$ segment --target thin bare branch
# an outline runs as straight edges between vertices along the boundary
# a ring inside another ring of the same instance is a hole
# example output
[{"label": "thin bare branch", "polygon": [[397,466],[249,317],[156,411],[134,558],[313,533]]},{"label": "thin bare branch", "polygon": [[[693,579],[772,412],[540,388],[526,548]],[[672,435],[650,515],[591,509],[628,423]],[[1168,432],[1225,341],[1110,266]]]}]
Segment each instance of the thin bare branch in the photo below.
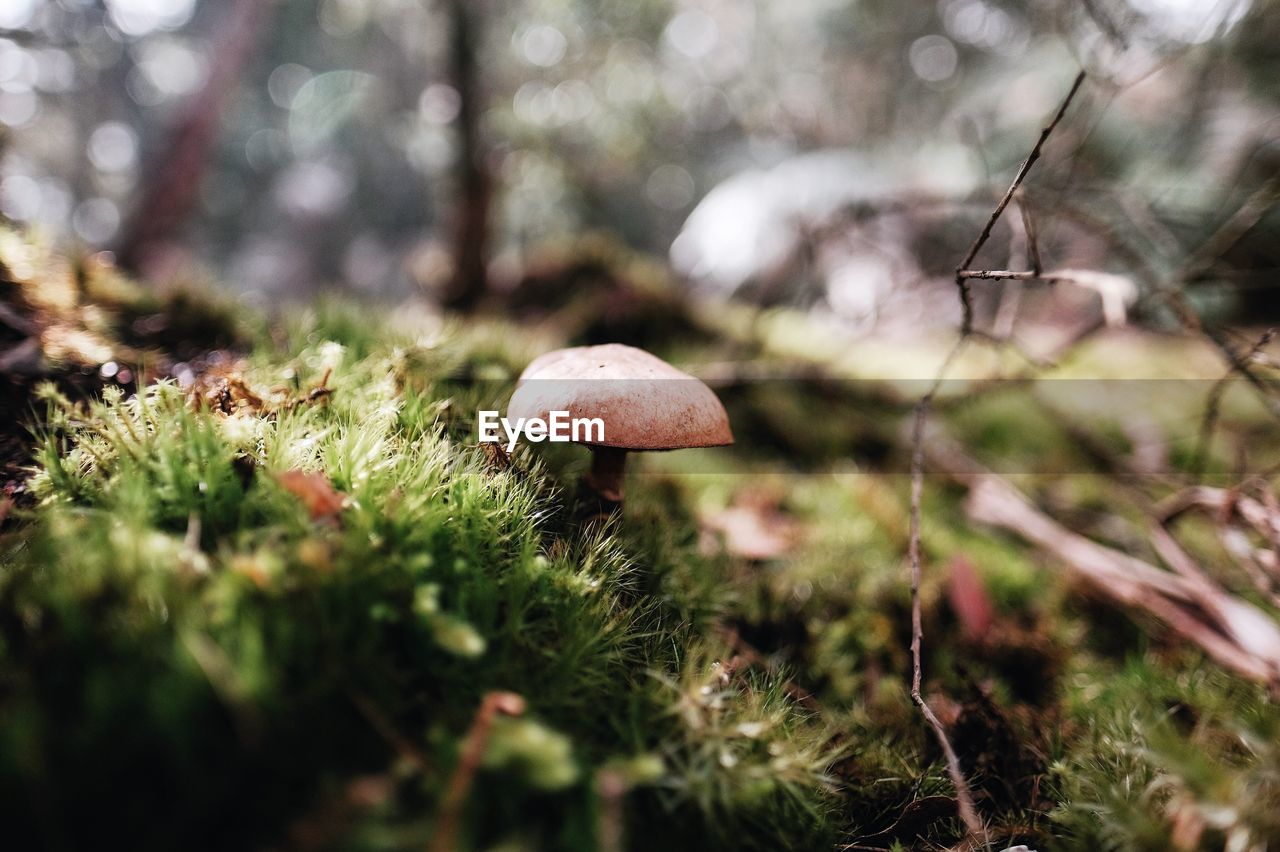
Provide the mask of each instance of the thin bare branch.
[{"label": "thin bare branch", "polygon": [[[1142,561],[1092,541],[1066,529],[1033,506],[1017,489],[996,475],[988,475],[971,479],[967,513],[976,521],[1007,530],[1049,551],[1101,594],[1154,615],[1174,631],[1195,644],[1221,664],[1252,680],[1275,685],[1278,677],[1273,638],[1278,633],[1273,622],[1254,607],[1216,587],[1194,565],[1195,578],[1171,574]],[[1188,566],[1181,553],[1174,558],[1185,570]],[[1175,596],[1167,593],[1176,587],[1180,592]]]},{"label": "thin bare branch", "polygon": [[462,810],[470,790],[474,777],[480,766],[494,720],[499,714],[514,716],[522,715],[527,705],[523,697],[515,693],[498,691],[485,694],[464,741],[458,763],[450,779],[441,807],[436,830],[429,847],[430,852],[454,852],[458,846]]},{"label": "thin bare branch", "polygon": [[1280,199],[1280,177],[1274,177],[1249,196],[1237,211],[1194,252],[1184,266],[1182,274],[1183,281],[1192,281],[1210,271],[1219,258],[1236,243],[1264,217]]},{"label": "thin bare branch", "polygon": [[1197,508],[1212,512],[1221,517],[1238,516],[1275,546],[1280,546],[1280,507],[1272,507],[1269,500],[1260,501],[1231,489],[1196,486],[1178,492],[1157,505],[1155,512],[1157,519],[1166,524],[1192,509]]},{"label": "thin bare branch", "polygon": [[995,208],[978,236],[957,268],[955,280],[962,302],[963,316],[961,332],[965,336],[972,330],[973,320],[972,303],[967,282],[972,276],[966,274],[970,269],[975,258],[990,237],[993,228],[1041,154],[1046,142],[1061,121],[1084,81],[1086,74],[1082,69],[1077,75],[1069,91],[1052,119],[1043,129],[1031,152],[1021,165],[1011,185]]},{"label": "thin bare branch", "polygon": [[[1238,371],[1235,365],[1231,365],[1226,373],[1214,383],[1203,411],[1196,447],[1190,466],[1190,476],[1194,481],[1202,478],[1207,461],[1209,448],[1220,414],[1221,402],[1228,388],[1231,379]],[[1241,359],[1240,363],[1247,364],[1255,359],[1275,337],[1276,329],[1268,329]]]},{"label": "thin bare branch", "polygon": [[920,592],[922,574],[921,561],[921,509],[923,486],[923,435],[932,396],[927,394],[917,405],[912,435],[913,449],[911,465],[911,497],[909,555],[911,570],[912,635],[911,648],[913,670],[911,696],[932,729],[944,753],[948,772],[956,791],[958,812],[970,837],[985,838],[985,828],[974,806],[971,792],[956,753],[941,722],[925,700],[921,692],[922,674],[921,654],[923,637]]},{"label": "thin bare branch", "polygon": [[[968,342],[975,337],[973,309],[968,282],[974,275],[970,267],[979,252],[990,237],[993,227],[1018,191],[1034,163],[1038,160],[1045,144],[1063,118],[1085,79],[1085,72],[1081,71],[1075,78],[1069,91],[1051,121],[1046,125],[1028,157],[1022,164],[1009,188],[995,207],[979,235],[956,270],[955,280],[962,307],[962,321],[959,338],[940,368],[930,389],[917,403],[912,429],[911,494],[909,556],[911,572],[912,626],[912,698],[933,731],[944,753],[949,775],[955,788],[959,815],[966,828],[968,841],[976,845],[986,845],[988,834],[974,806],[972,794],[956,753],[941,722],[925,700],[922,693],[922,647],[923,639],[920,592],[922,574],[921,555],[921,506],[923,493],[924,433],[933,399],[952,364]],[[985,277],[1028,280],[1042,277],[1037,247],[1032,271],[1025,273],[992,274]],[[1028,231],[1029,242],[1034,240],[1034,231]]]},{"label": "thin bare branch", "polygon": [[1252,194],[1239,209],[1192,254],[1179,273],[1170,281],[1162,282],[1157,288],[1157,293],[1174,312],[1186,330],[1201,334],[1219,349],[1232,371],[1242,376],[1255,390],[1260,401],[1275,418],[1280,419],[1280,400],[1277,387],[1269,384],[1256,374],[1248,362],[1250,358],[1240,356],[1229,341],[1218,331],[1204,325],[1190,304],[1181,287],[1211,271],[1221,256],[1264,217],[1280,198],[1280,178],[1273,178]]},{"label": "thin bare branch", "polygon": [[1273,417],[1280,419],[1280,399],[1278,395],[1280,388],[1259,376],[1246,359],[1239,355],[1229,341],[1219,332],[1211,328],[1200,326],[1203,335],[1218,348],[1233,371],[1243,377],[1255,390],[1258,399]]}]

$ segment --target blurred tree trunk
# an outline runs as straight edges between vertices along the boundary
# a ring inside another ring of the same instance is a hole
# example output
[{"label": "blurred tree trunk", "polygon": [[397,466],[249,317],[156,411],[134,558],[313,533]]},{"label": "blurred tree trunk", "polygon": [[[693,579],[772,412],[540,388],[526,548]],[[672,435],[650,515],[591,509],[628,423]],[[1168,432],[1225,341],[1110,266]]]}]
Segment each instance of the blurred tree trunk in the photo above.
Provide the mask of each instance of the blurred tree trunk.
[{"label": "blurred tree trunk", "polygon": [[482,94],[476,55],[481,17],[476,0],[448,0],[448,10],[451,22],[450,70],[453,84],[459,94],[457,180],[458,198],[454,213],[453,254],[453,274],[443,298],[444,304],[451,308],[464,310],[476,307],[486,291],[486,262],[493,188],[485,160],[486,154],[481,136]]},{"label": "blurred tree trunk", "polygon": [[168,143],[146,172],[140,200],[129,221],[117,250],[120,266],[143,275],[160,265],[167,250],[172,248],[183,225],[198,202],[201,183],[217,140],[223,112],[260,43],[274,0],[230,0],[228,10],[212,46],[210,73],[204,85],[181,112],[170,133]]}]

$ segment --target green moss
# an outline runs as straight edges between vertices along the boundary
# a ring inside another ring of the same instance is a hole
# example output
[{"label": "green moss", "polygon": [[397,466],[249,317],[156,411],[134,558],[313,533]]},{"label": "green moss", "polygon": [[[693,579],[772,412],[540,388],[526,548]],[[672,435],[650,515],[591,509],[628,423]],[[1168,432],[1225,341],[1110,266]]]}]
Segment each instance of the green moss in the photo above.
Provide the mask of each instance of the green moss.
[{"label": "green moss", "polygon": [[[162,381],[134,398],[109,390],[101,401],[75,404],[48,391],[50,414],[32,487],[40,502],[25,528],[7,541],[0,581],[5,701],[0,749],[0,787],[28,818],[13,830],[40,836],[42,814],[83,814],[57,830],[127,833],[139,848],[165,845],[174,832],[206,831],[235,845],[272,841],[346,776],[393,771],[396,742],[416,743],[428,756],[419,770],[392,783],[387,809],[361,818],[399,823],[429,839],[433,811],[482,694],[501,688],[526,697],[530,714],[497,729],[469,809],[468,836],[481,847],[512,831],[546,839],[577,826],[573,848],[593,848],[594,776],[601,766],[649,753],[664,767],[635,793],[635,806],[703,841],[741,848],[744,833],[765,849],[834,837],[839,823],[826,771],[835,756],[828,732],[781,694],[776,678],[744,676],[719,684],[710,615],[718,609],[708,583],[690,579],[701,564],[692,535],[647,524],[642,511],[622,538],[558,534],[555,486],[537,466],[495,471],[481,453],[454,440],[434,404],[456,376],[330,319],[311,326],[342,333],[342,344],[308,331],[305,345],[282,358],[308,388],[327,372],[332,393],[317,401],[223,414],[195,407],[176,385]],[[339,514],[314,517],[281,475],[294,470],[319,472],[347,501]],[[259,354],[242,380],[263,389],[281,369]],[[155,789],[112,788],[106,781],[121,770],[151,779]],[[495,362],[473,351],[443,354],[437,363]],[[229,811],[255,814],[230,825],[221,820]]]},{"label": "green moss", "polygon": [[[502,405],[524,363],[565,340],[490,319],[461,323],[403,309],[390,316],[332,298],[268,323],[175,298],[166,304],[102,269],[83,275],[79,291],[47,256],[0,231],[0,258],[19,267],[48,310],[68,310],[102,341],[152,346],[129,331],[186,328],[169,314],[236,333],[240,348],[188,391],[167,380],[134,395],[101,386],[76,398],[44,389],[31,502],[14,510],[0,540],[0,801],[7,802],[6,838],[18,847],[78,848],[122,836],[136,849],[281,847],[424,848],[437,833],[443,800],[484,696],[499,689],[523,696],[527,713],[496,720],[463,808],[461,848],[598,850],[614,834],[630,849],[936,848],[960,841],[940,752],[909,697],[908,489],[900,443],[910,405],[858,385],[813,381],[746,383],[723,391],[740,442],[734,448],[646,456],[634,466],[626,519],[592,532],[575,525],[574,483],[587,461],[581,448],[520,448],[509,462],[474,447],[474,411]],[[1082,595],[1051,559],[966,520],[961,489],[928,477],[924,505],[924,692],[950,728],[994,839],[1041,849],[1164,849],[1199,825],[1199,847],[1250,849],[1280,843],[1280,718],[1271,699],[1129,613]],[[1105,468],[1035,402],[1011,393],[935,414],[998,470]],[[1074,529],[1152,560],[1141,532],[1149,504],[1175,485],[1154,481],[1138,491],[1102,474],[1016,479]],[[701,519],[746,497],[765,502],[796,526],[795,542],[772,559],[753,561],[720,549]],[[967,637],[949,600],[950,565],[961,557],[973,565],[996,616],[989,636]],[[751,341],[748,354],[784,374],[797,363],[784,352],[810,333],[796,315],[775,316],[789,342]],[[742,349],[743,328],[708,341],[709,318],[677,350],[690,362],[710,363]],[[1184,518],[1177,533],[1197,559],[1216,564],[1214,521]],[[1240,435],[1260,430],[1256,408],[1229,398],[1225,414]],[[1101,421],[1096,437],[1109,451],[1126,452],[1123,430]],[[1186,419],[1168,421],[1174,451],[1187,442]],[[207,405],[209,390],[226,379],[224,404]],[[1223,570],[1222,582],[1240,588],[1247,579]]]}]

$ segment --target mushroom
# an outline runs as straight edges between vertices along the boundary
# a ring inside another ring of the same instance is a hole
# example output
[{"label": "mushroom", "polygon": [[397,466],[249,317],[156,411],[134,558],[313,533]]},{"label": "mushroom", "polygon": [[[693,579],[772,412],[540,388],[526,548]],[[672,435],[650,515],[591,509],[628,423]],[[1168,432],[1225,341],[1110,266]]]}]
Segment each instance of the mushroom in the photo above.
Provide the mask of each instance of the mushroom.
[{"label": "mushroom", "polygon": [[548,418],[551,412],[566,411],[570,419],[599,418],[604,424],[602,439],[576,441],[592,448],[592,468],[585,482],[611,512],[621,508],[627,452],[724,446],[734,442],[724,407],[706,384],[644,351],[621,343],[560,349],[540,356],[525,368],[507,408],[509,418]]}]

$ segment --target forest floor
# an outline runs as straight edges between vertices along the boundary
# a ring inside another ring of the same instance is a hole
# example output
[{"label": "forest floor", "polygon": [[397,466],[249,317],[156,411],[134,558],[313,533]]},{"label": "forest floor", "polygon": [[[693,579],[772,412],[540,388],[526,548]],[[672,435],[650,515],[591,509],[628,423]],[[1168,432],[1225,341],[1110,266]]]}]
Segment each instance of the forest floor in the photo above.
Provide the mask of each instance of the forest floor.
[{"label": "forest floor", "polygon": [[[1014,371],[1013,355],[978,351],[934,406],[921,505],[923,692],[954,746],[987,836],[965,831],[940,747],[911,698],[910,429],[915,402],[948,345],[850,344],[799,315],[725,310],[707,316],[646,279],[634,258],[595,263],[563,305],[533,291],[506,313],[445,321],[425,311],[384,311],[333,300],[267,317],[246,316],[204,294],[149,295],[97,259],[69,262],[13,233],[0,234],[4,485],[0,520],[0,791],[8,837],[24,848],[79,848],[126,836],[132,849],[762,849],[1264,849],[1280,843],[1280,711],[1267,690],[1268,628],[1238,635],[1212,620],[1212,605],[1182,611],[1081,570],[1078,533],[1105,555],[1202,564],[1239,616],[1276,611],[1263,543],[1223,510],[1183,513],[1175,551],[1149,532],[1154,505],[1183,494],[1197,456],[1201,410],[1176,397],[1120,406],[1082,424],[1057,396],[1009,387],[979,394],[983,377]],[[639,345],[707,379],[725,402],[738,440],[732,448],[647,455],[633,474],[625,514],[601,530],[575,523],[575,483],[587,461],[580,448],[521,447],[511,458],[475,446],[475,411],[500,407],[529,359],[556,346],[610,339]],[[1126,329],[1097,337],[1052,374],[1081,382],[1140,375],[1206,391],[1224,371],[1210,347],[1186,339]],[[1223,393],[1224,438],[1212,444],[1214,469],[1230,469],[1241,445],[1262,457],[1277,437],[1247,391]],[[1271,481],[1220,477],[1234,496],[1274,508]],[[943,467],[979,463],[997,474],[998,493]],[[1220,548],[1244,537],[1251,560],[1230,560]],[[1016,487],[1030,502],[999,503]]]}]

